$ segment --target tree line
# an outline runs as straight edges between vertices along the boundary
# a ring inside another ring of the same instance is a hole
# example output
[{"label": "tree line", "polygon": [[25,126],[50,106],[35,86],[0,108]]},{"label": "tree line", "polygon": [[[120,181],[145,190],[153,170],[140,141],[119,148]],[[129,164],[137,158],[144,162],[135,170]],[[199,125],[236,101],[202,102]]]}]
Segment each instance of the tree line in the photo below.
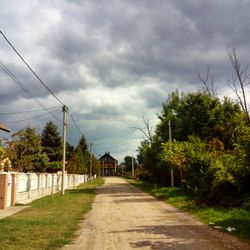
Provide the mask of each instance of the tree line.
[{"label": "tree line", "polygon": [[[250,205],[250,118],[246,95],[246,89],[249,85],[248,68],[242,65],[235,49],[228,52],[229,59],[233,69],[232,80],[227,82],[227,86],[232,90],[237,100],[235,101],[228,97],[221,99],[217,97],[216,90],[213,77],[208,66],[205,76],[198,75],[203,85],[203,90],[192,93],[181,93],[177,90],[168,95],[167,100],[163,103],[161,113],[158,115],[159,121],[153,134],[150,128],[149,120],[144,115],[143,119],[146,129],[141,131],[146,135],[146,140],[142,141],[138,151],[138,161],[140,164],[137,170],[137,175],[146,180],[157,183],[161,185],[172,185],[170,176],[172,168],[174,175],[175,186],[180,186],[199,201],[207,204],[231,206],[232,205]],[[173,141],[170,140],[170,132],[173,139]]]},{"label": "tree line", "polygon": [[[5,148],[1,147],[0,153],[0,158],[9,158],[12,164],[13,170],[23,172],[44,172],[53,173],[61,170],[62,164],[62,139],[55,124],[50,120],[43,129],[41,135],[37,133],[35,128],[27,127],[18,131],[12,135]],[[83,174],[89,173],[90,168],[90,164],[92,164],[92,173],[94,174],[99,172],[99,163],[96,157],[91,153],[87,143],[86,139],[83,135],[75,148],[67,142],[66,145],[66,169],[68,173]]]},{"label": "tree line", "polygon": [[[221,100],[219,98],[204,91],[184,94],[177,90],[170,94],[162,106],[162,110],[158,117],[160,122],[157,124],[155,132],[151,138],[143,141],[138,149],[139,152],[138,159],[140,166],[137,170],[137,174],[140,178],[163,185],[170,185],[170,169],[174,168],[174,176],[175,186],[180,186],[194,196],[199,200],[208,204],[236,205],[240,205],[250,200],[250,129],[249,118],[239,104],[228,97]],[[169,141],[169,121],[171,121],[171,129],[173,141]]]}]

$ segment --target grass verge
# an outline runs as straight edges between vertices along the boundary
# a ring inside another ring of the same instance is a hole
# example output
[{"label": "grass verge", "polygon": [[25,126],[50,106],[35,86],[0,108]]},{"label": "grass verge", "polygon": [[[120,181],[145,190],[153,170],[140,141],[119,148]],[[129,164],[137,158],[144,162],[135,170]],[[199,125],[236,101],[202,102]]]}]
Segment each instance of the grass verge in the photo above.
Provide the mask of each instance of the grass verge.
[{"label": "grass verge", "polygon": [[139,181],[128,181],[143,191],[148,193],[169,203],[183,211],[189,212],[197,217],[205,223],[215,223],[211,226],[219,226],[223,228],[221,230],[225,230],[229,227],[237,229],[231,233],[249,241],[250,239],[250,210],[245,209],[241,208],[229,208],[213,207],[209,207],[205,205],[198,204],[192,197],[188,195],[179,188],[163,187],[158,187],[155,185]]},{"label": "grass verge", "polygon": [[98,178],[87,183],[82,184],[76,189],[66,191],[64,196],[57,194],[52,197],[51,196],[47,196],[38,200],[33,201],[29,207],[14,215],[0,220],[0,249],[56,249],[63,246],[65,244],[69,243],[78,227],[79,222],[90,209],[95,196],[95,189],[104,183],[103,178]]}]

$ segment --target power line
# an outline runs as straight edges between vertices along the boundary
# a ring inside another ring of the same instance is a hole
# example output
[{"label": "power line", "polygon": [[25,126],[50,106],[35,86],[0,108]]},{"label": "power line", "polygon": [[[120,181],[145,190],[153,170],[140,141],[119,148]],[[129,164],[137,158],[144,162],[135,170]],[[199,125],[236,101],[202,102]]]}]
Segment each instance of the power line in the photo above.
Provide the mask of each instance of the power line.
[{"label": "power line", "polygon": [[82,137],[83,135],[83,134],[77,124],[75,120],[76,119],[74,119],[72,114],[70,114],[70,116],[74,124],[77,129],[77,130]]},{"label": "power line", "polygon": [[0,65],[2,68],[14,81],[16,83],[33,99],[45,110],[49,113],[57,120],[61,122],[62,121],[58,118],[52,113],[37,99],[29,90],[30,89],[27,89],[21,81],[16,78],[14,74],[10,72],[11,71],[7,68],[6,64],[5,66],[1,60],[0,61]]},{"label": "power line", "polygon": [[16,49],[13,45],[4,34],[0,29],[0,33],[6,41],[19,57],[28,68],[39,81],[57,100],[63,105],[65,105],[50,89],[41,79],[30,66],[21,55]]},{"label": "power line", "polygon": [[[22,114],[28,113],[39,112],[44,111],[44,109],[36,109],[38,110],[33,110],[19,111],[8,112],[0,113],[0,115],[7,115]],[[55,108],[59,108],[59,106],[54,107],[48,108],[48,110],[55,109]]]},{"label": "power line", "polygon": [[[2,31],[0,29],[0,33],[5,40],[14,51],[28,68],[39,81],[57,100],[59,102],[64,106],[66,106],[50,89],[41,79],[31,67],[17,50],[14,46],[8,39]],[[2,62],[1,61],[2,67],[7,74],[10,75],[11,78],[20,85],[22,85],[22,88],[26,90],[23,90],[35,100],[41,104],[38,105],[43,106],[32,93],[32,96],[30,95],[31,93],[28,89],[23,86],[24,85],[19,83],[22,83],[9,71],[5,65],[4,66]],[[70,116],[80,135],[83,135],[78,126],[72,115],[70,115]],[[50,112],[47,110],[46,108],[47,112]],[[58,120],[57,116],[56,119]]]},{"label": "power line", "polygon": [[[25,119],[14,121],[2,121],[6,124],[10,124],[22,122],[28,121],[34,119],[47,115],[47,113],[45,114],[43,114],[35,116]],[[50,111],[53,112],[60,110],[61,109],[56,109],[54,110]]]}]

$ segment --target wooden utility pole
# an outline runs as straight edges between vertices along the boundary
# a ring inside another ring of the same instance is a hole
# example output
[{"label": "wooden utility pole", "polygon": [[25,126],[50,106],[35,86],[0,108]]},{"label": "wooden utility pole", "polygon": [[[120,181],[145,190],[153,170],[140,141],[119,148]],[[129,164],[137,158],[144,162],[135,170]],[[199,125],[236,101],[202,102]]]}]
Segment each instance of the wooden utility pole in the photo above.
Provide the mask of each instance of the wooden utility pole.
[{"label": "wooden utility pole", "polygon": [[[171,125],[171,121],[170,119],[168,123],[169,127],[169,139],[170,151],[172,154],[172,136]],[[174,187],[174,170],[172,165],[170,169],[171,175],[171,187]]]},{"label": "wooden utility pole", "polygon": [[90,144],[90,179],[92,176],[92,148],[93,144],[91,142]]},{"label": "wooden utility pole", "polygon": [[62,175],[61,190],[61,194],[64,195],[64,180],[65,170],[66,154],[66,138],[67,122],[67,117],[68,109],[66,105],[64,105],[62,109],[63,115],[63,154],[62,171]]},{"label": "wooden utility pole", "polygon": [[133,156],[131,157],[132,163],[132,178],[134,178],[134,161]]}]

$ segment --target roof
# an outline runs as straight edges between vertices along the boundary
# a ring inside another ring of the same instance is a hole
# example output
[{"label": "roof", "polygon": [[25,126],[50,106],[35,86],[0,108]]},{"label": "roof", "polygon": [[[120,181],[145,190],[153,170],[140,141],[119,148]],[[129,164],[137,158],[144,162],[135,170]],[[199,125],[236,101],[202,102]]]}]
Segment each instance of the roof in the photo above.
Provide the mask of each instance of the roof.
[{"label": "roof", "polygon": [[114,160],[118,162],[115,158],[111,156],[109,152],[106,152],[104,155],[99,158],[99,160],[102,160],[104,158],[108,158]]},{"label": "roof", "polygon": [[8,127],[7,129],[7,125],[6,127],[3,123],[0,123],[0,130],[2,130],[6,132],[10,132],[11,131]]}]

